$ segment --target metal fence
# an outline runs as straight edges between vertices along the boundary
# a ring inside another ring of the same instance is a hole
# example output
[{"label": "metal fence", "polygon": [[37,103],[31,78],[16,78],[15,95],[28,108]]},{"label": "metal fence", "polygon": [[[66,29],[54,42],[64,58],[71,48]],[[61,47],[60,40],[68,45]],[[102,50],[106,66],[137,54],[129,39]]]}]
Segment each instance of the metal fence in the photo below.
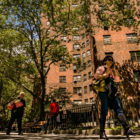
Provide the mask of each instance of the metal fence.
[{"label": "metal fence", "polygon": [[[72,107],[68,109],[68,108],[65,110],[59,112],[62,112],[58,115],[60,115],[60,121],[58,122],[56,121],[52,122],[52,117],[48,118],[46,122],[47,123],[39,124],[41,123],[36,123],[36,125],[29,123],[29,126],[25,127],[27,126],[23,127],[26,129],[29,129],[28,128],[35,132],[39,130],[40,131],[42,127],[43,126],[45,130],[60,129],[67,129],[72,128],[70,129],[80,128],[84,128],[84,129],[88,128],[92,128],[99,127],[99,122],[100,108],[100,104],[97,99],[97,101],[95,103],[91,104],[83,104]],[[109,128],[113,128],[117,126],[120,126],[120,124],[116,118],[114,114],[114,111],[110,110],[109,116],[107,118],[106,123],[106,127]]]},{"label": "metal fence", "polygon": [[57,124],[48,123],[48,128],[50,128],[54,129],[55,128],[64,129],[73,128],[71,129],[78,128],[84,128],[82,127],[87,128],[94,127],[96,124],[98,120],[98,115],[97,111],[96,106],[95,104],[84,104],[80,105],[67,109],[63,111],[65,113],[61,114],[61,121],[56,123]]}]

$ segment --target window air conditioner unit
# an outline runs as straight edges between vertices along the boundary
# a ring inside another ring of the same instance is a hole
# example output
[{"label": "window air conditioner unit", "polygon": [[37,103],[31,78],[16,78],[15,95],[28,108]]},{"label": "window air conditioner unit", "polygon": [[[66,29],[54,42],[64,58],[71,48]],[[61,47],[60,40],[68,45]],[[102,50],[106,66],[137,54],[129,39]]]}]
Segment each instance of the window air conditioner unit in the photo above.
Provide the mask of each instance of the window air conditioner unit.
[{"label": "window air conditioner unit", "polygon": [[82,93],[78,93],[79,96],[82,96]]}]

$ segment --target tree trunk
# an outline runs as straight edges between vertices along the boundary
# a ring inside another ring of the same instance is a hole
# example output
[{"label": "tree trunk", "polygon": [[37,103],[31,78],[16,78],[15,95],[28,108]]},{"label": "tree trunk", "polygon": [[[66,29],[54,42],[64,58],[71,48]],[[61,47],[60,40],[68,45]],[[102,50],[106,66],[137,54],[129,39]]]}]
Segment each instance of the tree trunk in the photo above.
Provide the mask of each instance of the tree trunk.
[{"label": "tree trunk", "polygon": [[40,105],[40,120],[42,120],[42,122],[45,118],[44,103],[44,98],[42,98]]},{"label": "tree trunk", "polygon": [[1,78],[0,83],[0,104],[1,104],[2,92],[3,86],[3,82]]},{"label": "tree trunk", "polygon": [[41,79],[42,89],[41,94],[42,92],[41,97],[40,110],[40,120],[44,120],[45,118],[45,113],[44,102],[46,91],[46,86],[45,88],[46,81],[45,83],[45,79],[42,75]]}]

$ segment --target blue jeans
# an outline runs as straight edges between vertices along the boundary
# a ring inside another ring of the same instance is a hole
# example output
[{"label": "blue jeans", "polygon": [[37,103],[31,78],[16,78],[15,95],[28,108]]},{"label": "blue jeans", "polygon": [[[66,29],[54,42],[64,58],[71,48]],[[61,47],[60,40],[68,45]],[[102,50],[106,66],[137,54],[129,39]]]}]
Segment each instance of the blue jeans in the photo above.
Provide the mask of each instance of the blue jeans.
[{"label": "blue jeans", "polygon": [[108,113],[108,108],[113,109],[117,115],[118,116],[123,115],[123,113],[121,105],[118,97],[116,96],[115,96],[112,98],[108,97],[107,93],[103,92],[99,92],[98,94],[101,101],[101,114],[100,118],[106,120],[106,117]]},{"label": "blue jeans", "polygon": [[116,96],[115,96],[112,98],[107,95],[108,94],[104,92],[100,92],[98,93],[101,101],[101,109],[100,124],[100,133],[105,132],[105,125],[106,117],[108,113],[108,108],[110,108],[114,110],[116,114],[118,119],[122,125],[125,130],[125,131],[129,131],[128,130],[130,127],[126,120],[126,118],[124,114],[123,113],[123,112],[119,98]]}]

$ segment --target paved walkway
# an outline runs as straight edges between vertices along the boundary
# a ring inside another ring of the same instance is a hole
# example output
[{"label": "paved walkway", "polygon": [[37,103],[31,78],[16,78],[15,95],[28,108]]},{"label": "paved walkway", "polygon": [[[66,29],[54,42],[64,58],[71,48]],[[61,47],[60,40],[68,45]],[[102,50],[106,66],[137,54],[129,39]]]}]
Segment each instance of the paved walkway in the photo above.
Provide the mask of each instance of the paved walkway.
[{"label": "paved walkway", "polygon": [[[24,135],[17,135],[17,133],[12,133],[10,134],[12,135],[8,136],[4,133],[0,133],[0,140],[99,140],[99,136],[95,135],[85,136],[79,136],[73,135],[61,134],[55,135],[57,134],[47,134],[41,135],[37,133],[24,133]],[[108,136],[109,140],[126,140],[127,138],[123,136],[119,136],[119,135],[117,136]],[[130,136],[130,140],[140,140],[140,135],[135,135],[137,136]]]}]

